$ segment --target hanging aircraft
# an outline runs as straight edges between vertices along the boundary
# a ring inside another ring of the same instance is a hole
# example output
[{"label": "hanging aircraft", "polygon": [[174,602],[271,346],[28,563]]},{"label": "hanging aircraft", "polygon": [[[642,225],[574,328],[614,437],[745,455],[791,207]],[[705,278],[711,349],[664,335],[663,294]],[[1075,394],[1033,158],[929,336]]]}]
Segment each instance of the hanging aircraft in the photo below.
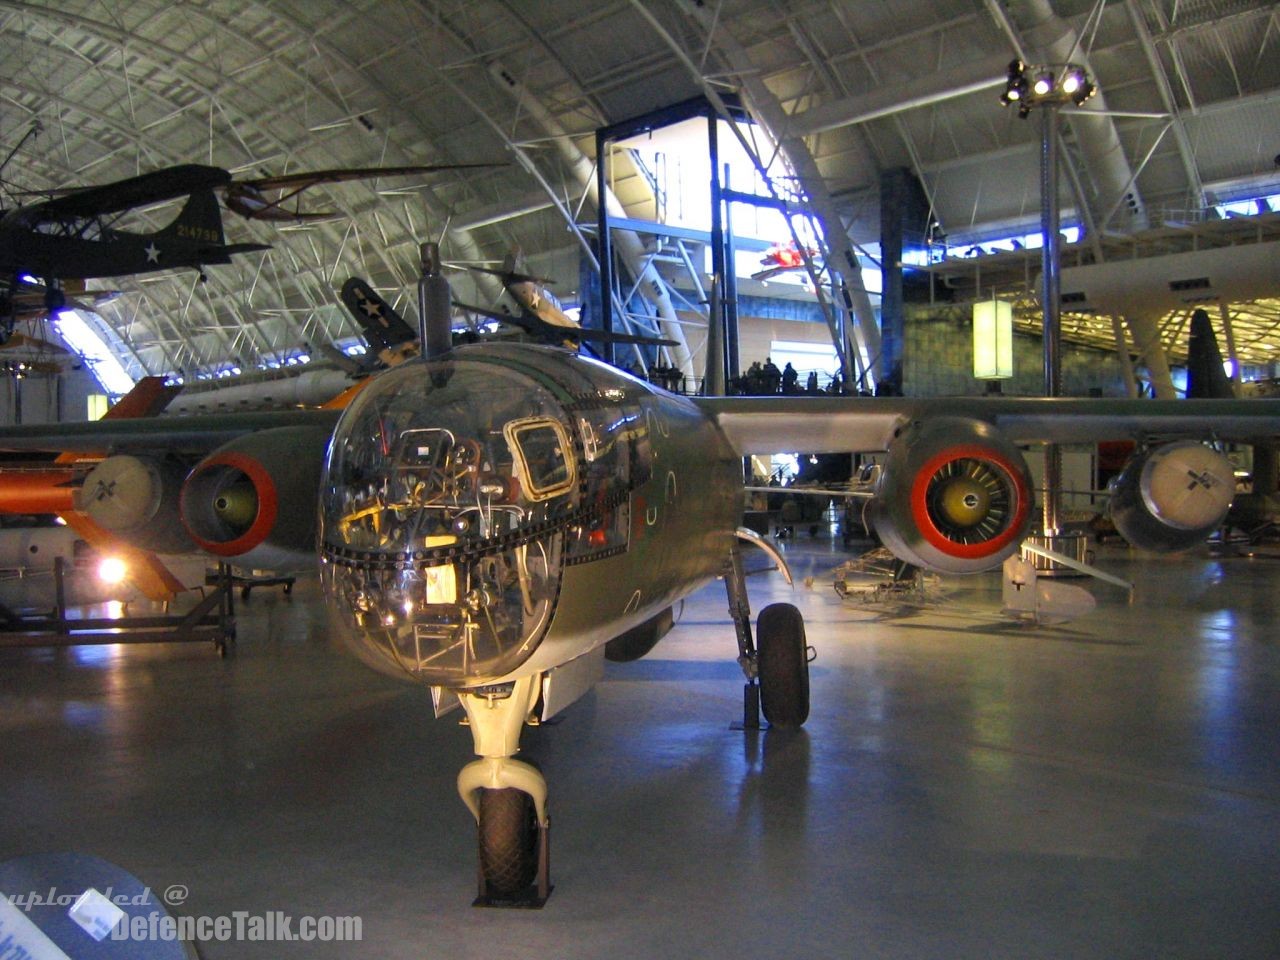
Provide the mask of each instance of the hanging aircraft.
[{"label": "hanging aircraft", "polygon": [[793,239],[788,241],[772,244],[760,259],[761,269],[751,274],[751,279],[759,281],[767,280],[785,273],[805,273],[808,268],[807,264],[815,261],[819,256],[819,251],[812,247],[806,247],[802,250]]},{"label": "hanging aircraft", "polygon": [[[275,177],[235,179],[228,170],[212,166],[186,163],[103,185],[72,189],[0,212],[0,279],[7,281],[0,299],[0,331],[5,337],[13,331],[15,300],[23,276],[33,276],[46,282],[46,308],[59,309],[65,301],[57,286],[63,280],[124,276],[182,267],[203,271],[204,266],[229,263],[234,255],[270,249],[266,243],[226,243],[217,195],[221,191],[227,208],[249,219],[279,221],[333,216],[286,205],[308,188],[321,184],[368,178],[413,176],[446,170],[492,166],[488,164],[462,164],[322,170]],[[121,219],[137,208],[186,196],[187,201],[173,222],[154,232],[137,232],[119,227]]]},{"label": "hanging aircraft", "polygon": [[501,270],[469,264],[465,269],[497,276],[506,292],[516,304],[520,312],[515,314],[453,301],[454,305],[463,310],[518,327],[543,342],[573,347],[580,343],[590,341],[605,343],[663,346],[676,346],[676,342],[665,338],[586,328],[565,313],[561,303],[545,286],[552,281],[545,278],[528,275],[517,270],[516,255],[507,255]]},{"label": "hanging aircraft", "polygon": [[[886,452],[873,506],[876,530],[899,558],[931,571],[962,574],[996,567],[1017,549],[1032,520],[1033,485],[1018,444],[1139,437],[1152,468],[1140,471],[1135,537],[1146,546],[1170,546],[1195,522],[1207,533],[1226,510],[1217,456],[1192,438],[1280,435],[1280,402],[1033,399],[1008,398],[680,397],[575,352],[542,345],[449,343],[449,287],[433,254],[420,282],[425,355],[373,377],[343,411],[292,411],[176,420],[143,419],[0,429],[0,451],[101,450],[111,453],[86,476],[85,487],[102,493],[83,505],[122,538],[151,550],[200,549],[236,564],[285,570],[317,565],[338,635],[368,666],[430,688],[437,714],[463,708],[478,757],[458,775],[458,790],[478,824],[481,903],[543,903],[550,890],[547,784],[541,771],[516,758],[523,725],[547,720],[583,695],[602,674],[604,660],[642,657],[671,629],[673,604],[716,577],[724,577],[744,676],[744,721],[752,723],[758,706],[772,727],[799,727],[809,716],[808,649],[801,613],[791,604],[771,604],[751,626],[742,562],[743,542],[777,551],[740,525],[744,456],[789,450]],[[94,473],[122,457],[149,468],[132,473],[149,494],[112,504],[119,486],[95,485]]]},{"label": "hanging aircraft", "polygon": [[359,326],[371,353],[386,366],[393,366],[418,354],[418,332],[405,321],[396,310],[379,295],[362,278],[350,277],[340,290],[340,299]]},{"label": "hanging aircraft", "polygon": [[[463,311],[518,328],[542,342],[573,347],[586,341],[663,346],[674,346],[675,342],[667,339],[584,328],[565,313],[559,301],[542,286],[547,280],[515,272],[514,257],[508,257],[506,266],[501,270],[469,265],[467,269],[498,276],[518,307],[518,314],[451,300],[452,305]],[[418,333],[382,298],[362,278],[352,277],[345,282],[341,291],[342,301],[359,325],[372,350],[384,364],[389,366],[418,354]]]}]

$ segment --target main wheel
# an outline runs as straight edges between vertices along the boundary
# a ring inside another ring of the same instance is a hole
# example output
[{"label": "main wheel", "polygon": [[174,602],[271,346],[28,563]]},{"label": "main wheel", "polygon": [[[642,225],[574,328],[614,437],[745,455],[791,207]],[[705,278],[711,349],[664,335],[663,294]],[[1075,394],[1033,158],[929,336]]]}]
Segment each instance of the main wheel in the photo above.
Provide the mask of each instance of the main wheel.
[{"label": "main wheel", "polygon": [[767,606],[760,613],[757,623],[758,669],[764,717],[771,725],[782,728],[803,726],[809,712],[808,654],[803,619],[799,610],[791,604],[779,603]]},{"label": "main wheel", "polygon": [[536,879],[538,859],[538,827],[535,806],[531,795],[513,788],[501,789],[484,789],[480,791],[479,856],[482,873],[489,891],[501,895],[510,895],[528,888]]}]

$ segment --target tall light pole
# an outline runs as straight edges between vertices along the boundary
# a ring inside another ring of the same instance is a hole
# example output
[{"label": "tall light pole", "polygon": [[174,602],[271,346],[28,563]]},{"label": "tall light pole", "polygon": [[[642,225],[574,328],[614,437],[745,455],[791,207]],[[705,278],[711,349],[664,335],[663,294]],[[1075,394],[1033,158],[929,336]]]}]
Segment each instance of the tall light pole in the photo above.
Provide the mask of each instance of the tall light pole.
[{"label": "tall light pole", "polygon": [[[1033,109],[1040,111],[1041,127],[1040,179],[1042,246],[1042,283],[1044,394],[1048,397],[1061,396],[1060,269],[1060,225],[1058,179],[1058,110],[1065,105],[1079,106],[1096,93],[1096,88],[1083,68],[1076,64],[1054,64],[1030,67],[1018,58],[1009,64],[1006,87],[1000,98],[1003,105],[1016,107],[1021,118],[1026,119]],[[1044,456],[1044,490],[1042,503],[1043,543],[1052,548],[1060,535],[1061,450],[1056,444],[1047,444]]]}]

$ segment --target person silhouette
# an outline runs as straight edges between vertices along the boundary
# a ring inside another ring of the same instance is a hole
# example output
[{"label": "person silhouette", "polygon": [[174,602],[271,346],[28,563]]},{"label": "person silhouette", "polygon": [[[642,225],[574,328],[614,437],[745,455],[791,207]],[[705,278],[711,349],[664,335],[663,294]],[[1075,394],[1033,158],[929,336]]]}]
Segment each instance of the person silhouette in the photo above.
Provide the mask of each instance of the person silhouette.
[{"label": "person silhouette", "polygon": [[765,384],[765,392],[772,394],[779,392],[782,375],[780,370],[773,362],[771,357],[767,357],[763,369]]},{"label": "person silhouette", "polygon": [[784,393],[793,394],[798,392],[798,373],[794,368],[792,364],[788,360],[781,374],[782,390]]}]

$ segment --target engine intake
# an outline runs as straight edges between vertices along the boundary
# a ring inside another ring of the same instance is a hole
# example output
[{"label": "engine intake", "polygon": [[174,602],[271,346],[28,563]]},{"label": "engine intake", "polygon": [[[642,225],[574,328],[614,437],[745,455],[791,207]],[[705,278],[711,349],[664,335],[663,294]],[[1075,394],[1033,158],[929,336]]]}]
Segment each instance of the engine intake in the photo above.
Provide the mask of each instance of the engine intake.
[{"label": "engine intake", "polygon": [[993,567],[1012,554],[1024,536],[1031,517],[1032,485],[1022,454],[989,423],[962,418],[937,418],[908,426],[891,445],[877,486],[871,512],[872,522],[883,543],[899,558],[915,565],[945,573],[972,573]]},{"label": "engine intake", "polygon": [[303,570],[315,562],[317,484],[329,431],[318,429],[302,432],[275,428],[235,439],[204,459],[191,471],[181,492],[181,517],[194,542],[203,550],[245,566],[277,570]]}]

